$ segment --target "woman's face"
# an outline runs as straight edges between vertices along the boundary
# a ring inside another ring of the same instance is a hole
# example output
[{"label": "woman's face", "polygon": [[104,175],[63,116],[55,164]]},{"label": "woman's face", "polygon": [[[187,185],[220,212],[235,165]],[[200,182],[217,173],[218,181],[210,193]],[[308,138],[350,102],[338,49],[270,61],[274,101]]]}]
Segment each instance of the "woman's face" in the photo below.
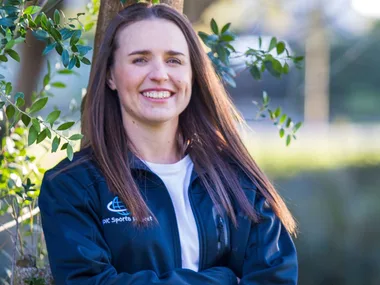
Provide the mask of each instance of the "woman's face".
[{"label": "woman's face", "polygon": [[170,122],[177,124],[179,115],[187,106],[190,100],[192,88],[192,72],[188,45],[182,32],[174,23],[161,19],[153,19],[136,22],[122,29],[117,36],[118,47],[114,55],[114,63],[111,68],[108,83],[110,88],[117,91],[120,100],[124,125],[127,121],[135,123],[154,125]]}]

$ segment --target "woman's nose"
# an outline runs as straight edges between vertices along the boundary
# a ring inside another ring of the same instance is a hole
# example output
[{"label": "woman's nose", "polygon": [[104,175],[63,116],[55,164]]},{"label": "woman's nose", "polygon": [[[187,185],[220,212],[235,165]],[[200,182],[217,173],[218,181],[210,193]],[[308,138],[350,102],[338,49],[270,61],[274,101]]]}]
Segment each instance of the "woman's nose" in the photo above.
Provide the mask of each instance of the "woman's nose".
[{"label": "woman's nose", "polygon": [[150,72],[149,77],[151,80],[160,82],[161,81],[167,81],[169,78],[167,70],[165,64],[162,62],[154,62],[152,64]]}]

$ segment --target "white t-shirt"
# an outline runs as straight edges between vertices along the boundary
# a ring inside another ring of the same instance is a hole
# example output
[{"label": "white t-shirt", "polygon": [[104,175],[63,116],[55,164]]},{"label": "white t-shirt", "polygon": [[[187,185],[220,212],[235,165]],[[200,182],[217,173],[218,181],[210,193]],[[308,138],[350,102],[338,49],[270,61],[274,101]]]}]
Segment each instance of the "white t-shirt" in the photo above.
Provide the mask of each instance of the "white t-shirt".
[{"label": "white t-shirt", "polygon": [[198,271],[199,263],[199,246],[198,231],[190,203],[189,199],[188,190],[193,167],[193,163],[189,155],[187,155],[181,160],[173,164],[160,164],[144,161],[150,169],[162,179],[170,195],[174,208],[178,226],[181,248],[182,268],[192,269],[190,270]]}]

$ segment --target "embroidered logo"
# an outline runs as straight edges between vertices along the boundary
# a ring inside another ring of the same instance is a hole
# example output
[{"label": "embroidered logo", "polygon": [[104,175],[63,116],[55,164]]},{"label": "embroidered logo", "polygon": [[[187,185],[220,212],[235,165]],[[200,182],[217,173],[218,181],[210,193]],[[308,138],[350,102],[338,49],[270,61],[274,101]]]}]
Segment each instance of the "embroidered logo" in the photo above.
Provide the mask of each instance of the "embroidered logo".
[{"label": "embroidered logo", "polygon": [[107,204],[107,209],[112,212],[118,213],[120,215],[125,216],[129,216],[130,214],[130,213],[127,209],[123,203],[119,198],[117,195],[112,201]]},{"label": "embroidered logo", "polygon": [[[103,219],[102,222],[103,225],[108,224],[116,224],[128,222],[132,222],[136,221],[136,218],[129,215],[131,214],[125,206],[123,202],[120,200],[118,196],[116,196],[112,201],[107,204],[107,208],[110,212],[117,213],[117,214],[123,216],[112,217]],[[146,222],[152,222],[153,220],[152,216],[148,216],[150,217],[146,217],[141,221]]]}]

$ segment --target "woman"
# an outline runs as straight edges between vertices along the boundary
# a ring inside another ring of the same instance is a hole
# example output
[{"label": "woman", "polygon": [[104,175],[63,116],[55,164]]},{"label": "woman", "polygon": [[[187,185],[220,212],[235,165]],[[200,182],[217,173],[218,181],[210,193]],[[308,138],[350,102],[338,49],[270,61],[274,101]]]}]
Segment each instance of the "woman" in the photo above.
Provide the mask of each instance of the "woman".
[{"label": "woman", "polygon": [[176,11],[164,5],[134,4],[122,11],[113,19],[106,32],[99,54],[84,110],[83,124],[86,140],[83,150],[76,154],[73,162],[65,160],[46,173],[41,189],[39,203],[52,273],[57,284],[238,284],[297,284],[297,257],[290,234],[295,233],[295,223],[281,198],[247,152],[240,138],[235,124],[241,120],[214,71],[190,23]]}]

